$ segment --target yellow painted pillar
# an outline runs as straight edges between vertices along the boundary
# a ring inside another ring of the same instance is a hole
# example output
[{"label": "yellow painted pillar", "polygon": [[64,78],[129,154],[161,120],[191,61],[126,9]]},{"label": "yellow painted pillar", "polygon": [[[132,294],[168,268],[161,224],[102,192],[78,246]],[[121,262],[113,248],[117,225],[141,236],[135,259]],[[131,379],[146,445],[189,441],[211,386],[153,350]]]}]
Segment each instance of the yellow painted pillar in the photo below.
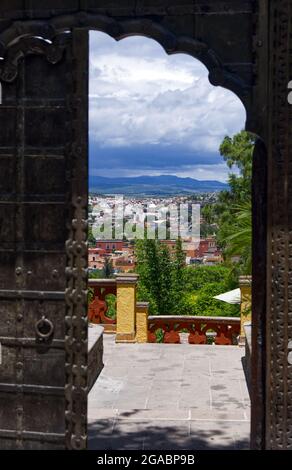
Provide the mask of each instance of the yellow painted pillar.
[{"label": "yellow painted pillar", "polygon": [[149,303],[147,302],[138,302],[136,305],[136,342],[141,343],[147,343],[148,341],[148,315]]},{"label": "yellow painted pillar", "polygon": [[240,339],[239,343],[241,344],[244,343],[245,339],[244,325],[251,322],[252,317],[251,314],[251,301],[252,303],[251,294],[251,290],[252,280],[251,276],[240,276],[239,280],[239,284],[241,293],[241,324]]},{"label": "yellow painted pillar", "polygon": [[138,274],[132,274],[128,273],[126,274],[120,274],[116,275],[117,291],[117,319],[116,342],[120,342],[131,343],[136,341],[136,290],[138,278]]}]

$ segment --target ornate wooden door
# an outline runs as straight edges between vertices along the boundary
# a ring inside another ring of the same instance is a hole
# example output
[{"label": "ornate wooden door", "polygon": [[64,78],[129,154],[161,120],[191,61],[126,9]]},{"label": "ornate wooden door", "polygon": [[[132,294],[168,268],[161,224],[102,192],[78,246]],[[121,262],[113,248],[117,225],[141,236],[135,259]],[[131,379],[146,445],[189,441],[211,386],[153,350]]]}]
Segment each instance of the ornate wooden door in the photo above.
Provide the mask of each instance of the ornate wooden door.
[{"label": "ornate wooden door", "polygon": [[4,67],[1,71],[3,100],[0,109],[0,119],[6,125],[0,127],[0,307],[1,322],[0,341],[1,346],[0,373],[0,449],[78,449],[86,447],[87,383],[87,244],[87,217],[88,63],[88,30],[77,29],[45,40],[40,37],[23,37],[13,44],[7,53]]},{"label": "ornate wooden door", "polygon": [[[292,78],[291,50],[292,0],[208,0],[184,2],[167,0],[138,2],[95,0],[47,0],[43,2],[31,0],[1,0],[0,5],[0,58],[0,77],[3,87],[3,104],[0,108],[0,426],[0,448],[84,448],[85,442],[86,378],[86,257],[85,234],[86,230],[87,128],[87,33],[77,29],[83,27],[101,30],[118,39],[135,34],[143,34],[157,40],[169,52],[185,52],[199,58],[208,68],[211,82],[234,91],[244,101],[247,111],[247,129],[261,136],[265,143],[258,143],[256,151],[254,189],[257,199],[254,212],[255,241],[254,245],[252,447],[259,449],[292,449],[292,367],[290,363],[292,334],[291,239],[292,184],[291,133],[292,106],[287,102],[288,84]],[[75,30],[72,36],[54,34],[61,29]]]}]

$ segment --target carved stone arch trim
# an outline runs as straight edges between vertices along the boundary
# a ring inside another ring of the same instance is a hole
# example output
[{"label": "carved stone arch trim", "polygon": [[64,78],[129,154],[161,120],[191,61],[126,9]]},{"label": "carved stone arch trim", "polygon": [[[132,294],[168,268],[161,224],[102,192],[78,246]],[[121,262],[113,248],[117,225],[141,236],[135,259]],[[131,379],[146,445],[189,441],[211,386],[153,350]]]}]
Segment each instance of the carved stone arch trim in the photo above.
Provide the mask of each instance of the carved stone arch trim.
[{"label": "carved stone arch trim", "polygon": [[[241,78],[225,66],[215,52],[206,43],[184,36],[178,36],[165,28],[157,21],[142,18],[119,21],[106,16],[79,13],[74,15],[57,16],[45,21],[31,20],[16,22],[9,28],[0,34],[0,81],[13,82],[17,77],[20,62],[27,55],[32,54],[43,55],[53,65],[62,59],[67,42],[71,40],[70,32],[80,30],[84,33],[88,30],[99,30],[109,35],[117,41],[130,36],[139,35],[145,36],[155,40],[160,44],[167,54],[185,53],[197,59],[205,65],[209,72],[209,80],[214,86],[219,85],[232,91],[240,98],[249,114],[251,90]],[[85,245],[86,221],[85,210],[86,202],[78,199],[73,200],[75,219],[80,230],[74,234],[67,245],[69,264],[67,273],[69,277],[66,302],[72,312],[73,307],[79,310],[81,301],[84,314],[85,310],[86,267],[84,251],[73,252],[75,248],[79,250],[76,242],[81,242],[81,250]],[[86,415],[79,402],[76,412],[75,405],[82,396],[84,402],[85,389],[73,383],[74,374],[70,368],[70,364],[75,363],[69,358],[74,352],[71,341],[75,342],[69,315],[67,328],[66,353],[69,365],[66,386],[67,407],[66,412],[66,418],[67,444],[68,448],[84,447],[86,438]],[[75,135],[70,149],[73,153],[82,150]],[[87,328],[85,315],[81,318],[79,314],[80,323],[78,327],[83,333]],[[75,300],[76,290],[74,286],[73,278],[78,280],[78,290],[76,294],[80,294],[80,300]],[[74,90],[74,99],[78,100],[77,90]],[[86,375],[85,361],[81,368]],[[69,387],[76,387],[73,396]],[[81,121],[80,115],[77,116],[76,123]],[[76,80],[76,85],[83,81]],[[79,68],[85,67],[82,63]],[[75,270],[77,264],[79,271]],[[75,57],[81,56],[75,53]]]},{"label": "carved stone arch trim", "polygon": [[17,78],[19,65],[20,60],[26,56],[32,54],[45,56],[48,61],[52,64],[58,63],[62,58],[67,41],[70,39],[71,35],[62,33],[57,35],[51,42],[42,37],[32,36],[26,36],[22,37],[15,43],[7,49],[3,62],[0,65],[0,80],[8,83],[12,82]]},{"label": "carved stone arch trim", "polygon": [[83,12],[77,14],[57,16],[47,21],[31,20],[14,22],[12,26],[0,34],[0,56],[3,60],[0,66],[0,79],[4,81],[13,81],[17,75],[17,66],[19,61],[25,54],[34,53],[44,53],[50,62],[54,63],[62,57],[62,45],[59,40],[60,34],[71,31],[75,28],[85,28],[106,33],[118,41],[130,36],[139,35],[145,36],[155,40],[160,44],[167,54],[185,53],[197,59],[205,65],[209,72],[209,82],[215,86],[221,86],[235,93],[245,106],[247,114],[249,115],[251,87],[245,83],[241,77],[234,73],[231,69],[224,65],[214,50],[210,49],[206,43],[186,36],[177,36],[157,22],[146,18],[126,20],[119,20],[101,15],[96,15]]}]

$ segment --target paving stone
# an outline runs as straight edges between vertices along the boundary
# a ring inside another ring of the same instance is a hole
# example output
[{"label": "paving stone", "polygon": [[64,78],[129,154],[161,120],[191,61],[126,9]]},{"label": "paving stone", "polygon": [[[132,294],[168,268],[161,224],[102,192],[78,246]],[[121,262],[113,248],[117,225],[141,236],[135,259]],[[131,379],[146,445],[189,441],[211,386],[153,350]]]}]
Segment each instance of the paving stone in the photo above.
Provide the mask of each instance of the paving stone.
[{"label": "paving stone", "polygon": [[249,421],[245,414],[245,410],[243,409],[234,410],[214,409],[214,407],[207,409],[203,409],[199,407],[197,408],[190,408],[189,411],[190,416],[190,420],[199,421],[205,421],[203,420],[212,421],[234,421],[245,422],[249,423]]},{"label": "paving stone", "polygon": [[145,439],[145,425],[142,423],[135,423],[127,421],[120,421],[115,422],[114,428],[109,442],[111,448],[117,450],[139,450],[144,449],[143,443]]},{"label": "paving stone", "polygon": [[106,372],[106,376],[112,378],[121,378],[123,379],[129,376],[130,373],[131,375],[131,368],[129,367],[114,366],[109,366],[108,370]]},{"label": "paving stone", "polygon": [[91,415],[91,410],[102,409],[107,408],[112,409],[116,400],[116,398],[109,397],[105,396],[106,397],[102,397],[96,400],[92,400],[92,399],[88,401],[88,407],[89,419]]},{"label": "paving stone", "polygon": [[237,347],[229,347],[191,345],[137,344],[132,345],[115,344],[113,335],[106,335],[104,345],[104,358],[105,366],[97,382],[89,394],[89,448],[99,450],[111,449],[126,450],[142,449],[158,450],[249,449],[250,418],[250,403],[241,361],[244,350]]},{"label": "paving stone", "polygon": [[114,419],[98,419],[93,421],[89,420],[88,423],[88,448],[91,450],[101,450],[108,449],[110,444],[111,439],[114,426]]},{"label": "paving stone", "polygon": [[175,409],[179,409],[179,401],[178,397],[173,396],[173,397],[166,396],[162,399],[164,399],[164,401],[162,401],[157,398],[150,398],[146,403],[146,408],[149,409],[160,409],[162,410],[169,409],[169,407],[173,407]]},{"label": "paving stone", "polygon": [[179,399],[179,407],[182,408],[186,408],[185,407],[189,408],[194,407],[207,408],[209,409],[211,405],[211,401],[210,390],[207,388],[202,387],[201,392],[196,390],[195,392],[192,388],[190,389],[185,389],[183,386],[181,389],[181,395]]},{"label": "paving stone", "polygon": [[88,418],[88,423],[92,424],[92,427],[96,421],[101,420],[114,420],[118,415],[118,410],[113,408],[104,408],[91,406],[90,409],[90,415]]},{"label": "paving stone", "polygon": [[138,409],[132,410],[133,409],[125,410],[117,410],[117,419],[142,420],[152,421],[157,420],[177,420],[182,421],[190,419],[190,414],[189,410],[175,409],[172,407],[167,407],[169,408],[149,409],[142,410]]},{"label": "paving stone", "polygon": [[149,422],[145,428],[146,434],[144,442],[144,449],[155,450],[188,450],[190,443],[190,424],[186,421],[180,421],[165,420],[159,421]]},{"label": "paving stone", "polygon": [[125,390],[119,394],[113,406],[118,409],[128,409],[130,403],[133,408],[141,409],[145,409],[146,405],[149,394],[148,389],[144,387],[136,387],[135,389]]},{"label": "paving stone", "polygon": [[196,446],[198,450],[209,449],[228,449],[230,450],[235,448],[235,443],[233,437],[233,422],[211,421],[192,421],[190,426],[190,430],[191,440],[194,446]]}]

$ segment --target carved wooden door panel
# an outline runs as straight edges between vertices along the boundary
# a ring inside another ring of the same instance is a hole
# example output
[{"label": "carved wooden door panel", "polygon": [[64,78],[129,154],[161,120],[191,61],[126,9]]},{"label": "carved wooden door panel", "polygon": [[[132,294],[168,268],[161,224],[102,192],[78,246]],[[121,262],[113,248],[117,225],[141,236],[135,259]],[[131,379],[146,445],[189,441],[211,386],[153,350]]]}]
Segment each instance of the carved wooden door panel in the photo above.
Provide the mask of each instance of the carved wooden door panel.
[{"label": "carved wooden door panel", "polygon": [[88,31],[76,29],[73,33],[69,32],[45,41],[39,37],[21,37],[8,51],[2,75],[2,104],[0,108],[0,339],[1,346],[0,373],[0,449],[69,449],[86,448],[87,381],[87,297],[86,293],[87,275],[87,213],[88,53]]},{"label": "carved wooden door panel", "polygon": [[268,197],[268,229],[267,234],[268,244],[267,257],[268,261],[267,280],[267,307],[266,340],[267,347],[266,358],[266,399],[267,403],[266,412],[266,448],[276,450],[283,449],[292,451],[292,365],[289,361],[289,344],[292,339],[292,220],[292,134],[291,130],[292,118],[292,107],[287,98],[288,84],[292,77],[292,60],[291,56],[292,38],[292,2],[287,0],[273,0],[268,2],[270,10],[269,99],[269,132],[268,136],[269,150],[268,170],[269,174]]}]

